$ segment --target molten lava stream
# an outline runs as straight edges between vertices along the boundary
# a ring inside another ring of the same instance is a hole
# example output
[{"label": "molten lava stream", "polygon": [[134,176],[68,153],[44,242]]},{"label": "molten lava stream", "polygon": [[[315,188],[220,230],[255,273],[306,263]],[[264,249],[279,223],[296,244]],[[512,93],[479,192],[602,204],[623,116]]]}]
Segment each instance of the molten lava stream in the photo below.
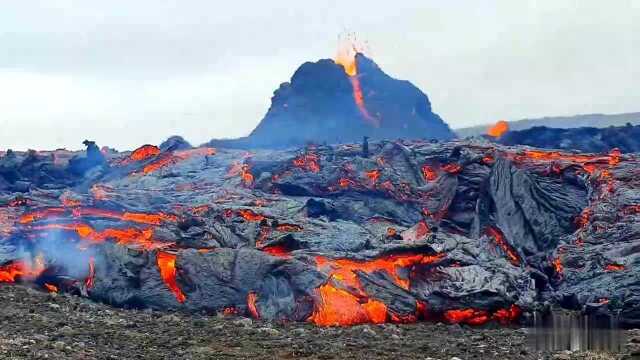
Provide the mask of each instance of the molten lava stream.
[{"label": "molten lava stream", "polygon": [[162,279],[170,290],[175,296],[178,302],[183,303],[187,298],[177,284],[176,277],[177,274],[175,265],[176,259],[176,255],[167,252],[159,251],[157,253],[157,263],[160,273]]},{"label": "molten lava stream", "polygon": [[141,230],[136,228],[107,228],[101,231],[97,231],[87,224],[81,223],[69,223],[65,224],[51,224],[32,226],[30,230],[41,231],[51,230],[53,229],[67,231],[74,231],[81,240],[91,243],[101,243],[114,238],[119,245],[134,245],[148,250],[165,247],[171,245],[170,243],[163,243],[157,242],[152,239],[154,230],[150,228]]},{"label": "molten lava stream", "polygon": [[318,289],[319,297],[319,302],[309,320],[315,324],[321,326],[344,326],[368,323],[382,323],[386,322],[387,316],[387,308],[384,303],[370,299],[363,303],[360,302],[358,298],[345,290],[337,288],[329,284],[324,284]]},{"label": "molten lava stream", "polygon": [[509,261],[515,266],[520,266],[521,260],[516,250],[512,247],[508,243],[505,238],[503,233],[497,228],[492,227],[488,227],[486,232],[489,236],[493,238],[495,242],[502,250],[506,255]]},{"label": "molten lava stream", "polygon": [[[366,293],[357,277],[356,271],[362,271],[368,273],[385,270],[398,286],[409,290],[410,284],[408,279],[401,278],[397,272],[399,268],[404,268],[420,264],[424,265],[436,262],[443,258],[444,254],[429,255],[417,254],[393,254],[370,260],[330,259],[320,256],[316,257],[317,269],[329,271],[330,282],[321,286],[317,290],[318,297],[312,316],[307,320],[321,326],[335,326],[352,325],[366,323],[383,323],[390,319],[395,322],[415,322],[418,314],[410,314],[401,316],[390,312],[385,304],[369,297]],[[420,306],[416,307],[420,312]]]},{"label": "molten lava stream", "polygon": [[151,145],[143,145],[137,149],[132,152],[128,159],[130,162],[144,160],[155,156],[160,154],[161,150],[157,146]]},{"label": "molten lava stream", "polygon": [[71,215],[76,218],[85,216],[90,217],[97,217],[117,219],[127,221],[144,224],[155,225],[159,225],[163,222],[177,222],[177,216],[161,212],[155,213],[120,212],[106,209],[77,207],[69,209],[58,207],[36,210],[22,215],[19,220],[19,224],[28,224],[36,221],[53,217],[61,217]]},{"label": "molten lava stream", "polygon": [[0,282],[10,283],[14,283],[19,279],[27,279],[29,280],[37,278],[45,269],[44,255],[40,254],[31,262],[27,261],[15,261],[6,265],[0,266]]},{"label": "molten lava stream", "polygon": [[247,307],[249,312],[252,317],[256,319],[260,319],[260,315],[257,309],[256,303],[257,299],[257,294],[253,292],[250,292],[247,296]]},{"label": "molten lava stream", "polygon": [[354,101],[356,105],[366,122],[375,127],[379,127],[380,123],[378,119],[370,115],[365,105],[364,98],[359,78],[358,77],[358,71],[356,57],[358,50],[353,46],[340,48],[336,58],[335,63],[343,66],[345,73],[347,74],[352,85]]}]

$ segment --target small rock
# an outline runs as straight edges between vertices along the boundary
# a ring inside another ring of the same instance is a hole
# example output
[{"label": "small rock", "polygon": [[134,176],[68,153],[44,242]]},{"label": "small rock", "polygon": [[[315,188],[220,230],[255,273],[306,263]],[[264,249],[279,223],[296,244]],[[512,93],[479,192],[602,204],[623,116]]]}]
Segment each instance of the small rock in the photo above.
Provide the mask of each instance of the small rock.
[{"label": "small rock", "polygon": [[564,353],[560,353],[558,354],[554,354],[552,358],[556,360],[571,360],[571,356],[568,354]]},{"label": "small rock", "polygon": [[448,331],[451,333],[456,334],[460,334],[464,332],[462,327],[458,324],[454,324],[449,326],[448,327]]},{"label": "small rock", "polygon": [[34,339],[40,341],[46,341],[48,340],[48,336],[41,334],[37,334],[33,336]]},{"label": "small rock", "polygon": [[65,348],[65,343],[61,341],[57,341],[52,344],[53,348],[58,349],[56,350],[61,350]]},{"label": "small rock", "polygon": [[258,332],[263,334],[267,334],[272,336],[276,336],[280,335],[280,332],[278,330],[268,327],[263,327],[256,330],[258,331]]},{"label": "small rock", "polygon": [[171,322],[176,323],[174,322],[179,322],[182,320],[177,316],[172,314],[168,314],[168,315],[163,316],[159,319],[163,322]]},{"label": "small rock", "polygon": [[483,335],[473,335],[472,337],[471,335],[471,340],[475,342],[483,341],[485,338],[485,336]]},{"label": "small rock", "polygon": [[451,357],[450,360],[463,360],[459,358],[454,356],[455,357]]},{"label": "small rock", "polygon": [[292,330],[289,332],[293,335],[298,336],[303,336],[306,332],[306,330],[302,328],[296,328]]},{"label": "small rock", "polygon": [[240,318],[242,319],[235,320],[233,323],[236,325],[242,326],[246,328],[251,326],[253,323],[252,319],[248,318]]},{"label": "small rock", "polygon": [[373,330],[372,330],[370,326],[366,326],[366,325],[362,327],[362,333],[369,336],[376,337],[377,335],[377,333]]},{"label": "small rock", "polygon": [[69,334],[73,333],[73,329],[70,326],[66,325],[59,329],[59,332],[65,335],[71,335]]},{"label": "small rock", "polygon": [[60,305],[52,303],[50,303],[47,305],[51,308],[55,310],[59,310],[60,309]]}]

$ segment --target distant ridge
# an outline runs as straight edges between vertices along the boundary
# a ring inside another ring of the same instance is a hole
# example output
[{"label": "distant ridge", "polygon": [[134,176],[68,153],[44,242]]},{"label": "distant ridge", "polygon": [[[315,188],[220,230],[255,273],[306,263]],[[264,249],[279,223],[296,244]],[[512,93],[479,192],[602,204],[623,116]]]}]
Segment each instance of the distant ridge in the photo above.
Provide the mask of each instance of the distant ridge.
[{"label": "distant ridge", "polygon": [[[603,128],[611,126],[623,126],[630,122],[633,125],[640,125],[640,112],[632,113],[610,114],[589,114],[570,116],[547,117],[509,121],[509,129],[513,131],[529,129],[538,126],[543,126],[562,129],[582,127],[588,127]],[[487,130],[492,124],[455,129],[454,130],[460,138],[485,134]]]}]

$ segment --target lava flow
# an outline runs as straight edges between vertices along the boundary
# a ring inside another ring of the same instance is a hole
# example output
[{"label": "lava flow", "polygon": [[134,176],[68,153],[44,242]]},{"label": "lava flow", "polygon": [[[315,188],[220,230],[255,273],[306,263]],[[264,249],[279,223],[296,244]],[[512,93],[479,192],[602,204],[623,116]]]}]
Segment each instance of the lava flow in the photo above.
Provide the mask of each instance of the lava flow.
[{"label": "lava flow", "polygon": [[34,279],[38,277],[45,269],[44,259],[42,255],[37,255],[33,261],[28,261],[22,260],[13,262],[6,265],[0,266],[0,282],[11,283],[15,283],[18,279],[25,280]]},{"label": "lava flow", "polygon": [[167,252],[159,251],[157,253],[157,263],[160,273],[162,279],[166,285],[171,291],[175,295],[177,302],[183,303],[187,298],[177,284],[176,275],[177,274],[175,265],[176,261],[176,255]]},{"label": "lava flow", "polygon": [[168,166],[187,159],[194,156],[210,156],[216,154],[216,150],[213,148],[195,148],[197,149],[185,150],[181,150],[162,154],[158,155],[158,158],[151,163],[147,165],[142,169],[142,173],[146,175]]},{"label": "lava flow", "polygon": [[375,127],[379,127],[380,123],[378,119],[370,115],[366,107],[359,77],[358,76],[358,70],[356,58],[357,54],[362,51],[352,43],[350,44],[346,43],[340,47],[335,60],[335,63],[343,66],[345,72],[349,77],[353,90],[353,95],[355,103],[366,122]]},{"label": "lava flow", "polygon": [[365,273],[372,273],[378,271],[385,271],[394,281],[396,285],[404,289],[408,289],[410,285],[409,279],[399,276],[398,269],[421,265],[426,265],[434,263],[444,258],[445,254],[426,255],[422,254],[404,254],[400,255],[390,255],[371,260],[331,259],[320,256],[316,257],[317,268],[328,272],[330,281],[317,289],[319,299],[309,321],[322,326],[336,326],[351,325],[363,323],[382,323],[387,321],[389,314],[391,320],[403,318],[395,314],[390,314],[385,304],[368,296],[360,283],[356,271],[361,271]]},{"label": "lava flow", "polygon": [[515,249],[508,244],[505,238],[503,233],[498,229],[494,227],[489,227],[486,232],[489,236],[493,238],[495,242],[502,250],[506,255],[509,261],[515,266],[520,266],[521,260]]}]

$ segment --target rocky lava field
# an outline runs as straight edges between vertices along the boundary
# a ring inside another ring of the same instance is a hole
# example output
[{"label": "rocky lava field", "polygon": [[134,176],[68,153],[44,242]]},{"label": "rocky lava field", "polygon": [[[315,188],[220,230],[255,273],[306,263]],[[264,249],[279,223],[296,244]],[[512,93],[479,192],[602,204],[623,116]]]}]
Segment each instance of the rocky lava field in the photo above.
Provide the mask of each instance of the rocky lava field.
[{"label": "rocky lava field", "polygon": [[605,154],[575,154],[474,142],[381,141],[369,144],[366,150],[361,145],[311,146],[296,150],[262,150],[255,152],[207,148],[163,151],[148,144],[128,154],[102,150],[89,141],[87,153],[50,152],[6,153],[0,160],[0,265],[0,282],[34,284],[46,291],[74,294],[118,307],[243,315],[267,321],[308,322],[321,326],[412,322],[427,320],[474,325],[526,321],[534,311],[556,306],[590,313],[615,315],[624,326],[639,325],[638,254],[640,247],[640,168],[638,158],[615,150]]}]

